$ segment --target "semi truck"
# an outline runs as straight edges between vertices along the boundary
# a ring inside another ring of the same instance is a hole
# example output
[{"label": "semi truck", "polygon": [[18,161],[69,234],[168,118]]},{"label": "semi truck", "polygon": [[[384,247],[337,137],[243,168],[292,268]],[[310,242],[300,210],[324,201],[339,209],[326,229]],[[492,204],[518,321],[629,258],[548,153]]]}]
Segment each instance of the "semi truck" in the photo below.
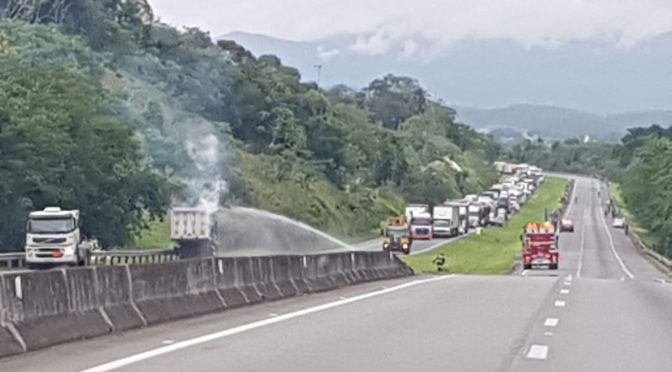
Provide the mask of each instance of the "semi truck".
[{"label": "semi truck", "polygon": [[430,206],[426,204],[409,204],[405,209],[405,216],[408,222],[412,219],[414,215],[426,213],[430,213]]},{"label": "semi truck", "polygon": [[43,268],[62,265],[75,266],[84,266],[89,264],[92,251],[99,249],[98,243],[95,239],[89,240],[84,237],[80,229],[80,210],[63,210],[59,207],[47,207],[43,210],[30,212],[26,226],[25,244],[24,248],[26,265],[30,268]]},{"label": "semi truck", "polygon": [[490,219],[491,205],[483,201],[477,201],[470,204],[468,208],[469,222],[471,227],[485,226],[489,225]]},{"label": "semi truck", "polygon": [[433,221],[433,237],[453,237],[459,234],[460,221],[459,214],[459,208],[455,206],[444,205],[434,206],[432,215]]},{"label": "semi truck", "polygon": [[558,239],[558,235],[554,224],[550,222],[532,222],[525,225],[523,233],[521,237],[523,249],[522,258],[523,268],[527,270],[537,266],[545,266],[552,270],[557,270],[559,262]]},{"label": "semi truck", "polygon": [[433,234],[432,215],[426,211],[421,213],[413,213],[412,217],[410,221],[411,238],[414,240],[419,239],[430,240],[433,238]]},{"label": "semi truck", "polygon": [[464,234],[468,233],[469,229],[469,218],[468,211],[469,203],[455,200],[456,201],[446,201],[443,205],[457,208],[458,212],[459,220],[459,224],[458,233]]},{"label": "semi truck", "polygon": [[206,210],[198,208],[173,208],[170,212],[170,225],[171,239],[178,244],[177,253],[182,258],[206,257],[215,255],[216,249],[216,238],[217,226],[212,214]]}]

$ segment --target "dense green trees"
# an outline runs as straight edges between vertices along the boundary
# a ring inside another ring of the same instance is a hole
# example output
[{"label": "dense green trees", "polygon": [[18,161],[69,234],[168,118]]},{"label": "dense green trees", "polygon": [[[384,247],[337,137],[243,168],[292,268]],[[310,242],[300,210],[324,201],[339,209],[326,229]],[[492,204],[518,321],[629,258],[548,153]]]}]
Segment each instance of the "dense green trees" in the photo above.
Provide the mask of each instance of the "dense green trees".
[{"label": "dense green trees", "polygon": [[[51,205],[81,209],[85,233],[95,236],[108,245],[122,244],[128,241],[132,233],[143,227],[143,213],[148,212],[152,217],[162,215],[169,202],[169,190],[164,179],[144,165],[144,157],[133,129],[107,113],[105,96],[100,84],[70,66],[52,59],[28,58],[23,54],[26,43],[13,44],[18,38],[5,36],[5,44],[0,53],[0,176],[2,180],[0,187],[0,246],[6,249],[15,249],[22,241],[21,231],[28,211]],[[11,28],[21,31],[21,24]]]},{"label": "dense green trees", "polygon": [[[495,172],[489,164],[501,151],[491,138],[456,122],[454,111],[430,99],[415,78],[387,75],[361,90],[341,86],[325,91],[311,83],[303,83],[299,72],[272,55],[257,57],[232,41],[212,41],[210,35],[193,27],[181,31],[156,22],[147,0],[0,0],[0,48],[12,61],[1,61],[3,73],[26,78],[11,85],[15,92],[0,109],[1,122],[35,131],[39,136],[23,137],[7,132],[2,145],[22,149],[20,155],[0,158],[0,165],[12,182],[5,184],[4,204],[13,214],[1,228],[0,239],[15,239],[21,213],[48,203],[83,209],[88,231],[110,244],[124,244],[141,225],[142,214],[162,215],[169,197],[192,199],[200,190],[193,187],[193,179],[211,183],[223,178],[229,182],[228,200],[276,211],[332,231],[354,235],[370,231],[388,214],[398,212],[406,200],[435,203],[481,189],[494,182]],[[217,138],[215,161],[206,168],[198,167],[187,146],[211,135]],[[21,161],[31,163],[26,178],[11,172]],[[165,177],[181,185],[185,193],[170,192]],[[16,190],[26,190],[27,194],[16,194]]]},{"label": "dense green trees", "polygon": [[625,171],[621,180],[622,193],[630,211],[637,217],[639,223],[647,228],[653,236],[661,243],[655,248],[668,256],[672,256],[672,140],[665,138],[650,138],[637,148],[630,164]]}]

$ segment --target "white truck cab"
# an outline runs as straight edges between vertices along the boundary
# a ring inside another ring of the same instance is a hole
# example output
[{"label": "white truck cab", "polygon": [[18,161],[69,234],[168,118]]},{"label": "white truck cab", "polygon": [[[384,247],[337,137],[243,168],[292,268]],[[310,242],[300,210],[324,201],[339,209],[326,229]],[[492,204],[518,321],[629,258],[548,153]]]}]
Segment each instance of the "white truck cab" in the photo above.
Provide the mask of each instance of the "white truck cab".
[{"label": "white truck cab", "polygon": [[85,265],[89,262],[91,250],[97,248],[96,242],[84,240],[80,232],[80,215],[79,210],[62,210],[58,207],[48,207],[41,211],[30,212],[26,227],[25,251],[26,257],[26,262],[29,267],[43,265]]}]

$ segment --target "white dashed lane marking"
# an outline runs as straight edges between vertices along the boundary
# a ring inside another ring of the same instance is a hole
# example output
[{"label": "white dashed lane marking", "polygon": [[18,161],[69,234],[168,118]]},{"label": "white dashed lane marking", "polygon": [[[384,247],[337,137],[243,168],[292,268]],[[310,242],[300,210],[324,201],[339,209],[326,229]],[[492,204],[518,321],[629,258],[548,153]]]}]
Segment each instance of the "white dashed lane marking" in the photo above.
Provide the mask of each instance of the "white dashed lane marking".
[{"label": "white dashed lane marking", "polygon": [[561,289],[560,292],[562,294],[569,294],[570,290],[569,292],[569,289]]},{"label": "white dashed lane marking", "polygon": [[559,307],[564,307],[566,306],[566,302],[561,300],[556,300],[554,304],[554,306]]},{"label": "white dashed lane marking", "polygon": [[557,318],[546,318],[545,323],[544,321],[544,326],[549,327],[555,327],[558,325],[559,319]]},{"label": "white dashed lane marking", "polygon": [[526,355],[526,358],[530,359],[543,360],[547,359],[549,347],[546,345],[538,345],[534,344],[536,345],[531,345]]}]

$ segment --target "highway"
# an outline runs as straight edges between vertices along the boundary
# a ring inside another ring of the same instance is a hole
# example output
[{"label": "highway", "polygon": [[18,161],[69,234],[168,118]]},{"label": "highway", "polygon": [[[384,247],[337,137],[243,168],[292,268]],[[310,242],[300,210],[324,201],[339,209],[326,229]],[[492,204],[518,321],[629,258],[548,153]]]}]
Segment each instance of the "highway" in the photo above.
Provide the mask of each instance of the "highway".
[{"label": "highway", "polygon": [[[571,205],[568,214],[575,222],[577,231],[560,236],[561,260],[558,271],[534,270],[522,271],[510,276],[423,276],[361,285],[330,292],[279,301],[43,350],[0,361],[1,371],[398,371],[421,370],[483,371],[666,371],[672,364],[672,287],[654,265],[638,254],[622,231],[611,228],[597,194],[598,182],[587,178],[577,178],[577,202]],[[424,242],[415,246],[419,251],[438,242]]]},{"label": "highway", "polygon": [[[420,240],[413,241],[410,254],[413,255],[428,252],[447,244],[463,238],[468,235],[444,239]],[[383,238],[378,238],[357,244],[353,246],[354,249],[360,251],[378,251],[382,250]],[[472,229],[469,234],[473,233]]]}]

